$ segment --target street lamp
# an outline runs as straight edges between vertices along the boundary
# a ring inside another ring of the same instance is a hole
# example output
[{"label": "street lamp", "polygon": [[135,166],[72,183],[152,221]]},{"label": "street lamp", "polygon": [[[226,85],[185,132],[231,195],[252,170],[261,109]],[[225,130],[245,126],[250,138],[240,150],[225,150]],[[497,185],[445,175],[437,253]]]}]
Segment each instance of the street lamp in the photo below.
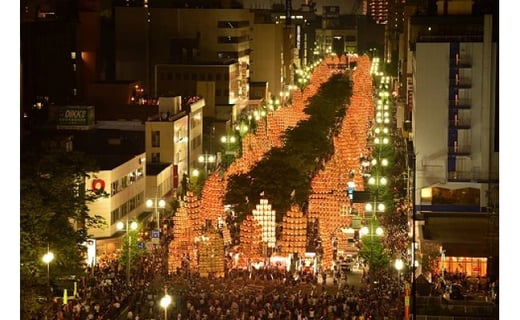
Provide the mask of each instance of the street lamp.
[{"label": "street lamp", "polygon": [[[403,261],[401,258],[397,258],[394,263],[394,266],[397,271],[397,280],[398,296],[400,299],[401,295],[401,289],[400,278],[401,270],[402,270],[404,266],[404,262]],[[405,319],[408,320],[408,312],[406,308],[407,302],[407,297],[403,298],[406,300],[404,301],[405,307]],[[398,310],[400,313],[400,306],[398,303]],[[406,288],[405,290],[405,296],[406,294]]]},{"label": "street lamp", "polygon": [[208,164],[212,164],[216,162],[216,156],[212,154],[204,153],[206,154],[201,154],[198,158],[198,162],[202,164],[204,164],[204,166],[206,174],[208,174]]},{"label": "street lamp", "polygon": [[155,217],[157,221],[156,225],[158,230],[160,230],[160,217],[158,208],[164,209],[166,205],[166,204],[165,200],[155,198],[155,200],[149,199],[146,202],[146,206],[149,208],[155,207]]},{"label": "street lamp", "polygon": [[402,268],[403,270],[404,265],[403,260],[399,258],[397,258],[394,263],[394,266],[397,271],[398,275],[398,286],[400,289],[400,275]]},{"label": "street lamp", "polygon": [[171,296],[167,294],[167,290],[165,287],[165,295],[161,298],[160,303],[161,307],[164,308],[164,320],[167,320],[167,309],[170,304],[171,304],[172,300]]},{"label": "street lamp", "polygon": [[121,221],[117,223],[117,229],[120,230],[124,230],[127,234],[128,241],[127,246],[127,271],[126,278],[127,284],[130,284],[130,274],[131,252],[131,235],[130,231],[135,231],[138,227],[138,226],[137,222],[133,221],[129,223],[129,222],[127,218],[126,225],[122,222]]},{"label": "street lamp", "polygon": [[231,155],[236,156],[236,151],[234,150],[235,144],[237,141],[236,137],[233,135],[228,135],[230,134],[223,136],[222,136],[220,140],[225,146],[225,154],[227,155]]},{"label": "street lamp", "polygon": [[[369,226],[364,226],[360,228],[359,233],[360,238],[363,238],[368,235],[370,236],[370,241],[362,240],[363,246],[368,246],[370,251],[368,253],[368,260],[369,264],[370,274],[373,274],[373,272],[376,260],[374,258],[374,253],[373,251],[376,244],[375,235],[379,238],[384,235],[384,229],[380,226],[378,224],[376,228],[377,219],[375,213],[374,213],[369,221]],[[375,252],[379,255],[382,253]]]},{"label": "street lamp", "polygon": [[44,254],[42,259],[45,264],[46,262],[47,266],[47,283],[49,287],[49,291],[50,289],[50,262],[53,261],[54,257],[54,255],[51,251],[50,253],[49,245],[48,248],[47,253]]}]

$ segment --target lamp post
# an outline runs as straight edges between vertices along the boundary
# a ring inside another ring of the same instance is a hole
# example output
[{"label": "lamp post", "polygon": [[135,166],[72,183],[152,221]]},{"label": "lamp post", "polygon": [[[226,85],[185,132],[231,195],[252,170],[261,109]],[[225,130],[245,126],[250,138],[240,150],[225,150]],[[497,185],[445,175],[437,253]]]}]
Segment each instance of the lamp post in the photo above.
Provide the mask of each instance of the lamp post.
[{"label": "lamp post", "polygon": [[161,298],[160,303],[161,307],[164,308],[164,320],[167,320],[167,313],[168,315],[167,309],[170,304],[171,304],[172,300],[171,296],[169,295],[168,295],[166,287],[165,288],[165,295]]},{"label": "lamp post", "polygon": [[162,209],[164,209],[166,205],[166,204],[165,200],[161,199],[158,199],[157,197],[153,200],[154,199],[149,199],[146,201],[146,205],[149,209],[150,208],[154,207],[155,210],[154,210],[156,221],[157,221],[156,224],[157,229],[160,230],[160,219],[159,208]]},{"label": "lamp post", "polygon": [[45,264],[46,262],[47,268],[47,284],[50,291],[51,286],[50,285],[50,266],[51,260],[52,262],[54,258],[54,254],[51,252],[50,251],[49,244],[48,247],[47,253],[44,254],[42,259]]},{"label": "lamp post", "polygon": [[369,263],[369,268],[372,269],[373,265],[373,254],[374,240],[374,236],[381,237],[384,233],[384,229],[380,226],[375,227],[376,223],[376,218],[375,213],[369,223],[370,227],[364,226],[359,230],[360,237],[365,237],[363,236],[369,235],[370,237],[370,242]]},{"label": "lamp post", "polygon": [[399,258],[397,258],[394,263],[394,266],[397,271],[398,277],[398,286],[400,289],[400,275],[402,268],[403,270],[404,265],[403,260]]},{"label": "lamp post", "polygon": [[237,141],[236,137],[233,135],[227,134],[229,135],[222,136],[220,140],[221,140],[221,143],[225,145],[225,154],[227,155],[231,155],[235,156],[236,155],[236,151],[234,149],[235,144]]},{"label": "lamp post", "polygon": [[212,154],[204,153],[205,154],[201,154],[198,158],[198,162],[202,164],[204,164],[204,166],[206,174],[208,174],[208,164],[212,164],[216,162],[216,156]]},{"label": "lamp post", "polygon": [[[402,259],[401,258],[397,258],[394,263],[394,266],[397,271],[397,278],[398,296],[400,299],[401,295],[401,289],[400,278],[401,270],[403,269],[404,265],[404,263]],[[400,304],[398,304],[398,310],[400,314]],[[408,320],[408,318],[405,318],[405,320]],[[406,306],[406,302],[405,300],[405,304]]]},{"label": "lamp post", "polygon": [[130,231],[135,231],[138,227],[138,226],[137,222],[133,221],[129,223],[128,219],[127,218],[126,225],[122,222],[121,221],[117,223],[117,229],[120,230],[124,230],[127,234],[127,240],[128,238],[127,247],[127,255],[126,278],[127,284],[130,284],[130,275],[131,253],[131,235]]}]

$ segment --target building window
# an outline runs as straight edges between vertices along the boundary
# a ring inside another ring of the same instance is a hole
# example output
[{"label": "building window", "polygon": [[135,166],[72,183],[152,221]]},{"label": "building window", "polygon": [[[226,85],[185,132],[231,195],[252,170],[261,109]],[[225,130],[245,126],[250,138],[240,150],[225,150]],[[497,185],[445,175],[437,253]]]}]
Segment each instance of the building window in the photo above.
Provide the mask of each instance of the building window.
[{"label": "building window", "polygon": [[167,80],[172,80],[172,74],[173,73],[169,72],[167,74]]},{"label": "building window", "polygon": [[176,74],[175,72],[175,76],[176,80],[181,80],[181,75],[178,71]]},{"label": "building window", "polygon": [[209,77],[207,77],[208,81],[212,81],[213,79],[213,74],[212,73],[208,73],[208,75],[207,76]]},{"label": "building window", "polygon": [[120,210],[121,209],[117,208],[111,212],[111,222],[110,220],[111,224],[117,223],[120,218]]},{"label": "building window", "polygon": [[135,172],[131,172],[128,176],[130,183],[131,184],[135,182],[136,180],[136,174]]},{"label": "building window", "polygon": [[199,78],[199,80],[204,81],[205,81],[205,74],[204,73],[200,73]]},{"label": "building window", "polygon": [[192,139],[191,142],[191,149],[195,149],[200,146],[202,142],[202,138],[201,135],[198,135]]},{"label": "building window", "polygon": [[136,207],[136,199],[134,196],[131,200],[130,198],[129,205],[129,210],[131,211],[135,209]]},{"label": "building window", "polygon": [[123,189],[127,187],[128,185],[128,181],[127,176],[125,176],[121,178],[121,186]]},{"label": "building window", "polygon": [[111,183],[111,195],[114,195],[119,192],[119,181],[115,181]]},{"label": "building window", "polygon": [[127,203],[125,203],[120,207],[121,209],[121,215],[120,215],[121,217],[125,216],[128,212],[128,210]]},{"label": "building window", "polygon": [[183,79],[185,80],[189,80],[189,76],[188,73],[184,73],[183,75]]},{"label": "building window", "polygon": [[197,80],[197,75],[194,73],[192,73],[191,78],[193,81]]},{"label": "building window", "polygon": [[202,114],[202,112],[198,111],[200,112],[195,113],[190,119],[191,121],[190,128],[192,129],[196,127],[201,124]]},{"label": "building window", "polygon": [[221,79],[221,74],[220,73],[216,73],[216,81],[220,81]]},{"label": "building window", "polygon": [[156,152],[158,153],[152,153],[152,160],[150,160],[154,163],[156,163],[160,162],[160,153]]},{"label": "building window", "polygon": [[164,80],[164,73],[162,72],[159,73],[159,78],[160,80]]},{"label": "building window", "polygon": [[152,147],[160,147],[160,131],[152,131]]},{"label": "building window", "polygon": [[215,95],[219,97],[220,95],[221,97],[221,90],[220,89],[216,89],[215,91]]}]

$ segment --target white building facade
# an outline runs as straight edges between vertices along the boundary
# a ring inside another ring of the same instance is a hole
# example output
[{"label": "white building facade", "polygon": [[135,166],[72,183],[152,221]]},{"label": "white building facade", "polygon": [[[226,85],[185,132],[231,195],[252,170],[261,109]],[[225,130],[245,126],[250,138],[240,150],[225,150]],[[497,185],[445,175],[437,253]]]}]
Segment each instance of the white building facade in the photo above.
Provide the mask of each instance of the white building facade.
[{"label": "white building facade", "polygon": [[125,220],[137,220],[139,216],[145,209],[145,184],[146,168],[145,153],[132,156],[120,157],[113,157],[106,163],[117,163],[110,169],[102,169],[91,176],[86,182],[86,188],[99,192],[106,192],[107,197],[102,197],[88,205],[90,215],[94,216],[98,215],[104,218],[107,224],[105,228],[93,229],[87,230],[93,239],[111,237],[118,231],[116,225],[119,221],[127,222]]},{"label": "white building facade", "polygon": [[491,42],[491,19],[487,16],[484,20],[484,41],[476,42],[455,41],[437,42],[429,41],[417,42],[413,60],[413,116],[412,128],[416,159],[416,197],[419,210],[437,211],[446,209],[436,207],[431,201],[431,186],[437,186],[449,189],[474,188],[480,190],[478,204],[467,207],[465,211],[480,211],[489,206],[489,184],[498,182],[498,153],[496,120],[497,55],[496,43]]}]

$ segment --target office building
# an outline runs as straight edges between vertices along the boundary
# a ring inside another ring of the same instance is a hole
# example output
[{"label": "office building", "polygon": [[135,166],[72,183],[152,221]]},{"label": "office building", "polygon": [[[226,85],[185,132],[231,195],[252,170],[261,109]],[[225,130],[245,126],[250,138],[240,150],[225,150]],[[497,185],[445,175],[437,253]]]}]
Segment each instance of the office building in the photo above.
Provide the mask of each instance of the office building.
[{"label": "office building", "polygon": [[496,276],[498,271],[498,179],[499,175],[498,112],[498,41],[495,16],[471,14],[471,1],[465,1],[465,7],[460,6],[464,1],[458,1],[450,12],[451,1],[447,6],[438,7],[438,16],[411,16],[410,23],[411,78],[407,79],[409,86],[408,106],[412,114],[411,139],[415,148],[415,197],[416,217],[420,222],[421,241],[440,243],[442,250],[442,268],[449,272],[461,272],[471,275],[483,275]]}]

